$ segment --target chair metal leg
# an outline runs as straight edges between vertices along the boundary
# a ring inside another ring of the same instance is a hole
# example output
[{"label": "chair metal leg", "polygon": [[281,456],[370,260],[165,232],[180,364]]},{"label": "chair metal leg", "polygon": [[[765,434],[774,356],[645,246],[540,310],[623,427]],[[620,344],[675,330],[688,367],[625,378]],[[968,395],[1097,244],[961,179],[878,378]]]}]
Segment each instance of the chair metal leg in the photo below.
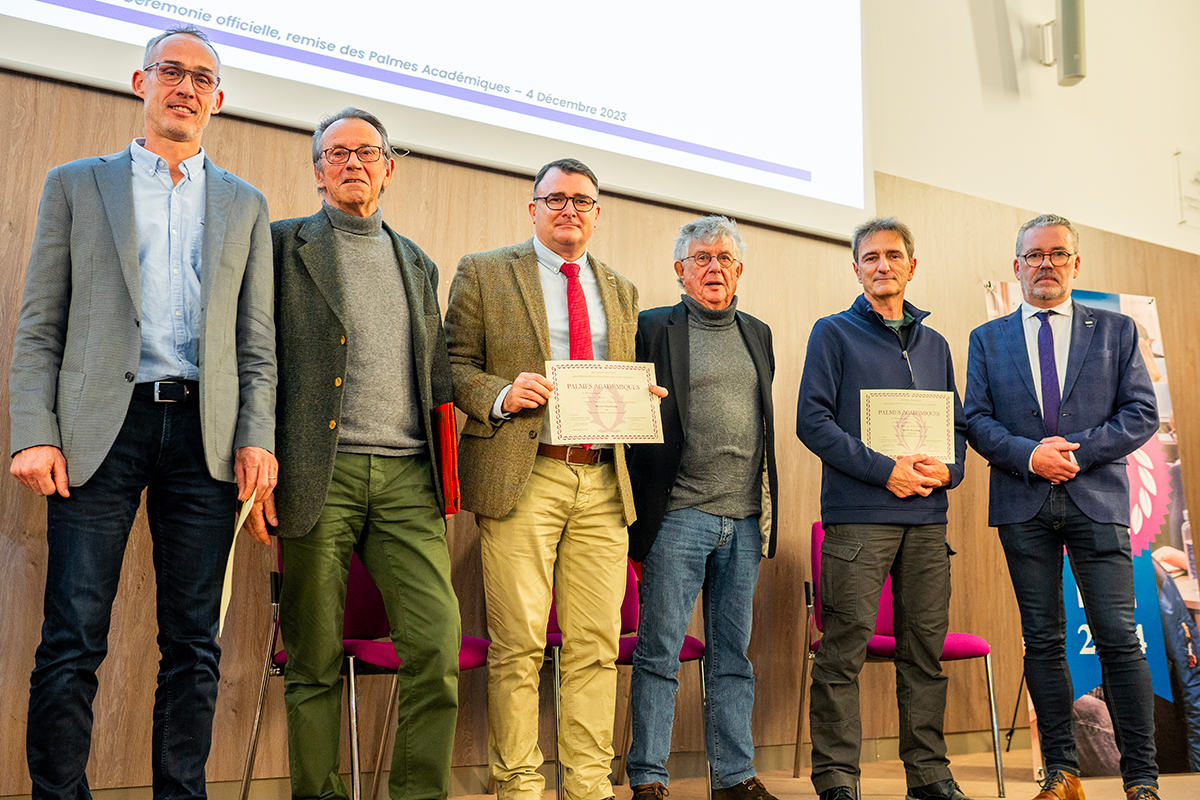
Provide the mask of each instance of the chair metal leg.
[{"label": "chair metal leg", "polygon": [[1003,768],[996,708],[993,676],[990,653],[984,656],[984,658],[989,699],[990,717],[996,772],[997,777],[998,797],[1005,798],[1003,775]]},{"label": "chair metal leg", "polygon": [[265,703],[265,697],[272,668],[272,663],[279,622],[279,604],[273,602],[271,632],[267,641],[255,715],[252,726],[252,730],[245,761],[240,793],[240,800],[247,800],[251,783],[259,736],[262,716]]},{"label": "chair metal leg", "polygon": [[802,760],[802,734],[804,725],[805,711],[804,707],[808,686],[808,677],[811,661],[815,658],[811,647],[815,620],[814,615],[814,596],[811,582],[806,581],[804,585],[806,601],[806,636],[803,650],[800,655],[802,662],[802,672],[799,690],[799,703],[796,732],[796,745],[793,768],[793,778],[801,778]]},{"label": "chair metal leg", "polygon": [[623,785],[628,773],[627,768],[632,739],[632,720],[633,706],[632,687],[631,687],[628,707],[619,750],[619,765],[617,770],[615,784]]},{"label": "chair metal leg", "polygon": [[557,647],[552,647],[553,685],[555,712],[555,752],[556,790],[557,800],[566,800],[564,780],[564,770],[561,759],[561,754],[559,746],[559,739],[561,728],[561,703],[560,690],[561,682],[560,653],[561,649]]},{"label": "chair metal leg", "polygon": [[349,688],[348,687],[351,746],[351,766],[352,800],[361,800],[361,785],[357,715],[357,707],[355,657],[347,656],[348,666]]},{"label": "chair metal leg", "polygon": [[[708,710],[707,706],[708,702],[705,679],[705,657],[701,657],[697,662],[699,672],[702,713],[702,719],[707,726],[708,721]],[[713,791],[713,780],[712,767],[708,757],[707,747],[705,751],[706,761],[706,797],[711,800]]]},{"label": "chair metal leg", "polygon": [[376,800],[381,779],[383,762],[391,723],[395,715],[397,706],[398,684],[399,676],[397,672],[393,677],[386,708],[386,712],[376,758],[371,789],[368,800]]},{"label": "chair metal leg", "polygon": [[802,669],[799,698],[799,706],[796,731],[796,745],[793,768],[793,778],[800,778],[802,769],[802,736],[805,718],[805,702],[807,693],[810,664],[813,658],[809,643],[806,643],[807,654],[802,655]]}]

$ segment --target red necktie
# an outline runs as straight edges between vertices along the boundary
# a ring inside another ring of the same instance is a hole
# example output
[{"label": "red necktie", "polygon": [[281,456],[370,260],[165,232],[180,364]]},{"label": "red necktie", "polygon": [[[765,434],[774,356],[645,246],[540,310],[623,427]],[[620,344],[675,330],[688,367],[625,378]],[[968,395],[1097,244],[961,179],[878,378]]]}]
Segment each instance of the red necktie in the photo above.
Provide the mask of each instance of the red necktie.
[{"label": "red necktie", "polygon": [[560,270],[567,278],[567,295],[570,353],[570,360],[593,360],[592,341],[586,301],[579,278],[580,266],[574,263],[564,263]]}]

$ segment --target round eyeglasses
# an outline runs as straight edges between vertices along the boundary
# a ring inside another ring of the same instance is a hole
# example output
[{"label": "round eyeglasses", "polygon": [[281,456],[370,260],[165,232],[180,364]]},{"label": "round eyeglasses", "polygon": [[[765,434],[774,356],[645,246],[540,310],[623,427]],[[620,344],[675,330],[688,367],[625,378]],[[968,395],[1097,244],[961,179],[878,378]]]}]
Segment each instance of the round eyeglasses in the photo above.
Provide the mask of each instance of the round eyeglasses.
[{"label": "round eyeglasses", "polygon": [[1072,257],[1077,254],[1059,250],[1055,250],[1050,253],[1033,252],[1022,255],[1021,257],[1031,268],[1037,268],[1042,266],[1047,257],[1053,267],[1063,267],[1067,265]]}]

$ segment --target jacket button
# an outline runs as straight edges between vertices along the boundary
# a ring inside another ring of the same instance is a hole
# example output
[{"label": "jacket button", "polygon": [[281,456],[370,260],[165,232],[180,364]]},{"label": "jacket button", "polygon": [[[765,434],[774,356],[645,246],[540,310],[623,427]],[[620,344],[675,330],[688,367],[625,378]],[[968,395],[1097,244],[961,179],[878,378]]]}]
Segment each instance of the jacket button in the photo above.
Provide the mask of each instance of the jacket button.
[{"label": "jacket button", "polygon": [[536,439],[537,437],[537,433],[536,431],[530,430],[528,433],[529,438],[532,439]]},{"label": "jacket button", "polygon": [[1035,418],[1039,416],[1039,413],[1035,408],[1031,413],[1034,418],[1035,416]]},{"label": "jacket button", "polygon": [[133,382],[135,379],[135,374],[131,372],[127,372],[124,377],[127,382]]},{"label": "jacket button", "polygon": [[340,377],[336,377],[334,382],[335,386],[336,387],[340,387],[342,384],[342,380]]},{"label": "jacket button", "polygon": [[343,334],[340,338],[340,344],[345,346],[346,342],[346,338]]},{"label": "jacket button", "polygon": [[331,430],[335,429],[337,424],[335,420],[330,420],[329,425],[329,429]]}]

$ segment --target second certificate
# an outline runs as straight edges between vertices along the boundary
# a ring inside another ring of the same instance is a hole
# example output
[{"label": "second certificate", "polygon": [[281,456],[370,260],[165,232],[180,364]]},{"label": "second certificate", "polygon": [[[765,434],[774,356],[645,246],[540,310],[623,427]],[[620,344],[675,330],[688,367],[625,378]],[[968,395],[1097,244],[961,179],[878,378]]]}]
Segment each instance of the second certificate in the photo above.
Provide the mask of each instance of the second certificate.
[{"label": "second certificate", "polygon": [[560,445],[615,443],[662,443],[663,439],[658,399],[649,393],[648,387],[655,382],[654,364],[610,361],[546,361],[546,375],[555,387],[549,401],[551,443]]}]

